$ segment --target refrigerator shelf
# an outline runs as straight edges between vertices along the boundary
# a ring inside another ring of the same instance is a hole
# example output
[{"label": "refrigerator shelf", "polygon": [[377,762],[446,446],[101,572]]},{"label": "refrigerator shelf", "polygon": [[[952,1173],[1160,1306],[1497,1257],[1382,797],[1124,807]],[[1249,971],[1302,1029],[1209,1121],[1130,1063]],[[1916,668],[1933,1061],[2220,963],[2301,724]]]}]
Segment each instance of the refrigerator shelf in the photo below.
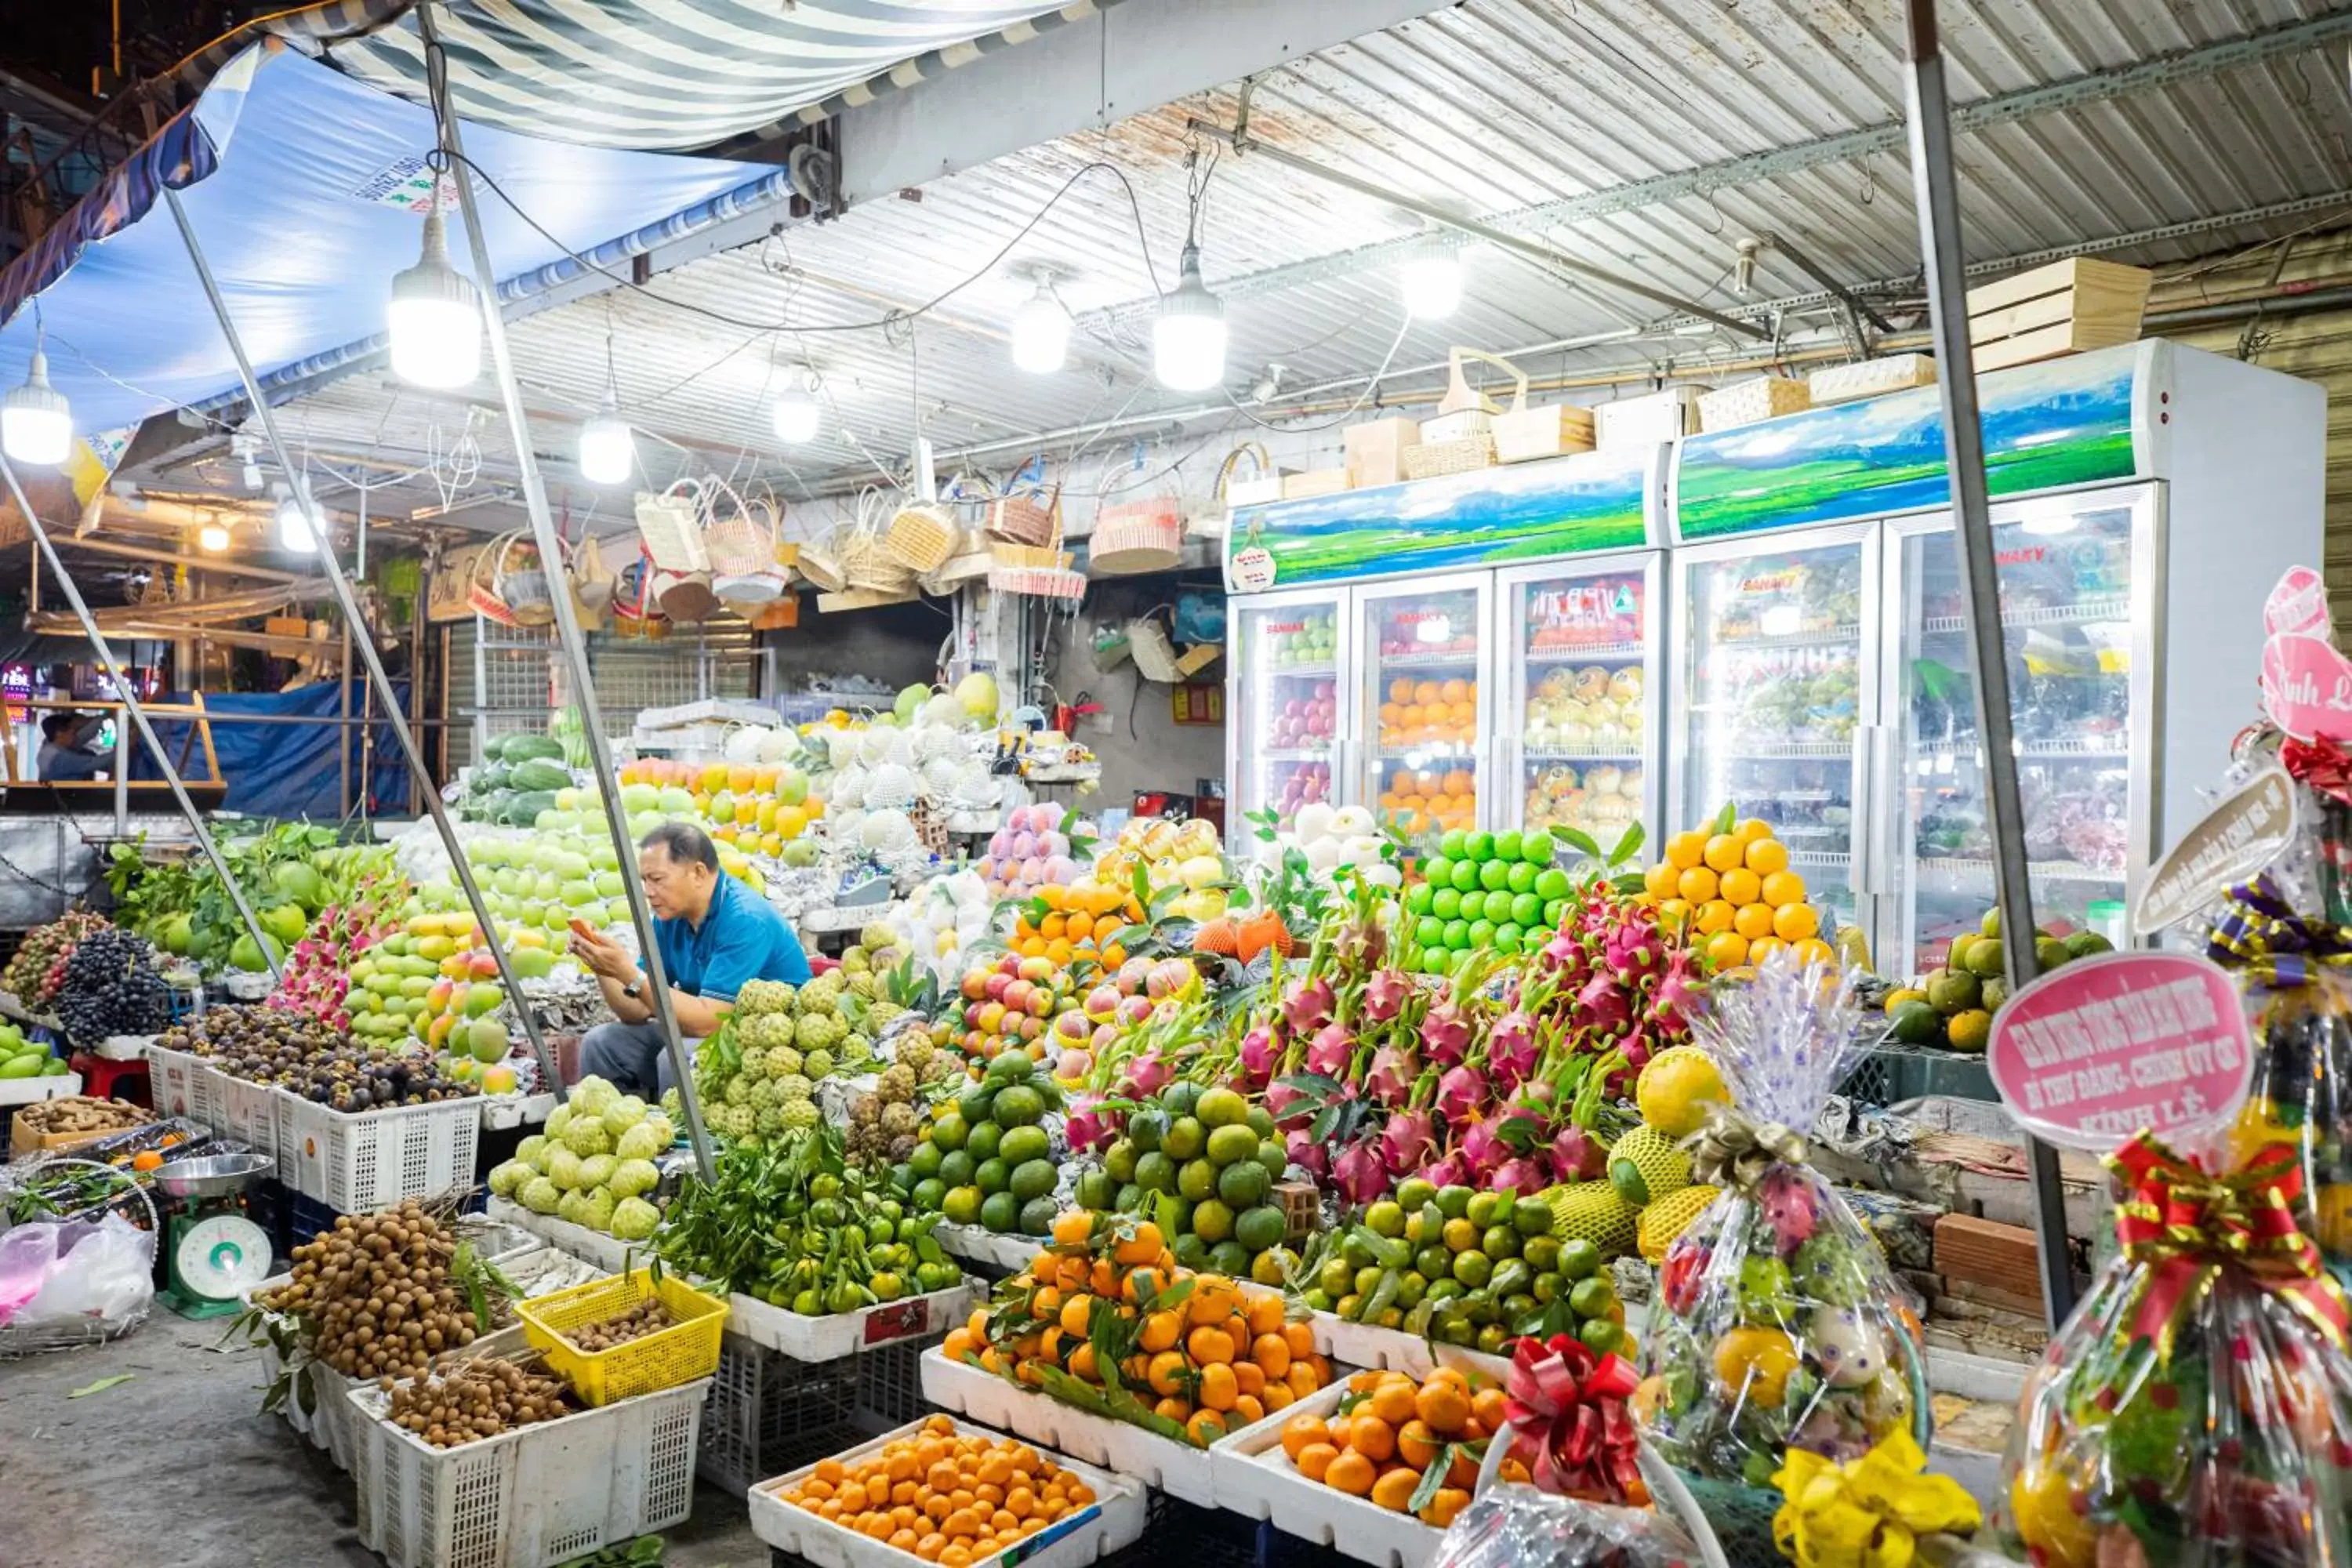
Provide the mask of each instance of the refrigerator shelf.
[{"label": "refrigerator shelf", "polygon": [[1258,752],[1259,761],[1268,763],[1298,763],[1328,761],[1333,755],[1333,749],[1328,745],[1287,748],[1268,748]]},{"label": "refrigerator shelf", "polygon": [[1337,674],[1337,667],[1331,663],[1311,664],[1287,664],[1276,663],[1268,666],[1267,674],[1274,679],[1329,679]]},{"label": "refrigerator shelf", "polygon": [[1574,647],[1529,648],[1524,661],[1529,667],[1580,664],[1589,662],[1612,660],[1630,661],[1645,658],[1646,648],[1637,641]]},{"label": "refrigerator shelf", "polygon": [[1460,651],[1438,651],[1405,654],[1382,654],[1376,656],[1375,668],[1380,671],[1437,668],[1469,668],[1480,663],[1480,655],[1475,648]]},{"label": "refrigerator shelf", "polygon": [[1832,742],[1793,742],[1773,746],[1747,747],[1724,752],[1727,761],[1748,761],[1809,760],[1850,757],[1855,749],[1850,739]]},{"label": "refrigerator shelf", "polygon": [[[2029,877],[2040,880],[2088,882],[2120,886],[2126,879],[2123,870],[2099,868],[2069,861],[2029,861]],[[1921,878],[1935,876],[1956,881],[1990,882],[1995,867],[1990,858],[1921,856],[1916,862]]]},{"label": "refrigerator shelf", "polygon": [[1592,760],[1601,761],[1640,761],[1643,754],[1641,751],[1591,747],[1571,748],[1555,748],[1539,749],[1528,748],[1521,752],[1522,762],[1528,763],[1541,763]]},{"label": "refrigerator shelf", "polygon": [[1717,649],[1776,648],[1858,643],[1862,628],[1854,622],[1838,626],[1781,634],[1758,634],[1740,636],[1727,636],[1717,633],[1711,638],[1711,645]]},{"label": "refrigerator shelf", "polygon": [[[2127,745],[2096,740],[2015,742],[2012,753],[2021,760],[2077,760],[2111,763],[2127,762],[2130,753]],[[1965,761],[1973,765],[1979,758],[1980,748],[1973,742],[1921,745],[1916,754],[1924,759]]]},{"label": "refrigerator shelf", "polygon": [[1791,847],[1789,852],[1790,864],[1841,870],[1851,868],[1853,858],[1851,852],[1801,849]]},{"label": "refrigerator shelf", "polygon": [[[2122,596],[2105,596],[2067,605],[2041,606],[2003,612],[2000,622],[2005,628],[2026,628],[2078,625],[2086,623],[2128,620],[2132,614],[2128,601]],[[1932,636],[1965,633],[1966,618],[1958,616],[1924,617],[1920,624],[1921,634]]]}]

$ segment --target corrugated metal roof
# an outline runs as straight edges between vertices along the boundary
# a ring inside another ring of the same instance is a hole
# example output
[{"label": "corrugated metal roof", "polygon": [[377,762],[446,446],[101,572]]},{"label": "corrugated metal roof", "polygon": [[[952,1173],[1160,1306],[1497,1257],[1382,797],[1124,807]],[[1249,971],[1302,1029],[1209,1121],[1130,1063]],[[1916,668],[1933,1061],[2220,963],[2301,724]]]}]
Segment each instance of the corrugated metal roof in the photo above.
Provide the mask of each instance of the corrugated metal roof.
[{"label": "corrugated metal roof", "polygon": [[[855,483],[904,459],[917,419],[943,448],[1194,405],[1150,384],[1147,321],[1108,313],[1068,371],[1040,379],[1010,369],[1000,330],[1029,291],[1010,264],[1046,260],[1066,270],[1061,294],[1082,314],[1148,300],[1171,279],[1186,205],[1187,113],[1230,126],[1239,100],[1229,89],[1019,153],[890,200],[657,277],[652,292],[733,318],[729,326],[629,290],[547,311],[515,327],[517,362],[533,407],[585,414],[605,384],[607,330],[625,412],[690,447],[640,443],[656,479],[668,464],[770,479],[785,496]],[[1269,71],[1253,86],[1248,126],[1264,142],[1473,216],[1504,213],[1900,121],[1904,89],[1899,0],[1473,0]],[[1969,256],[1990,260],[2328,195],[2352,182],[2352,99],[2336,53],[2308,48],[2216,72],[2181,70],[2155,89],[2105,99],[2096,81],[2069,89],[2074,104],[1978,128],[1958,142]],[[1220,157],[1202,217],[1204,272],[1230,291],[1233,387],[1276,361],[1292,388],[1398,365],[1440,361],[1452,342],[1500,349],[1657,324],[1656,309],[1497,250],[1475,249],[1464,309],[1405,331],[1386,266],[1342,264],[1263,293],[1234,280],[1414,235],[1418,220],[1257,156]],[[1917,241],[1906,162],[1898,147],[1578,220],[1546,231],[1562,250],[1719,309],[1731,308],[1735,240],[1779,234],[1843,281],[1900,279],[1916,270]],[[1954,97],[1979,100],[2340,12],[2312,0],[2129,0],[2100,5],[1987,0],[1945,11]],[[298,404],[314,442],[340,450],[415,453],[432,416],[371,377]],[[1706,329],[1540,355],[1530,372],[1639,374],[1733,342]],[[769,431],[764,398],[803,356],[820,369],[834,415],[818,442],[785,454]],[[2193,231],[2104,253],[2158,267],[2335,219],[2324,209]],[[1006,261],[944,300],[912,330],[824,331],[926,304],[1019,237]],[[1770,247],[1757,262],[1754,299],[1801,296],[1818,285]],[[1115,163],[1133,186],[1154,268],[1145,268],[1126,194],[1113,177],[1087,173],[1023,237],[1055,191],[1096,160]],[[568,450],[568,430],[540,429],[542,451]],[[1204,443],[1212,426],[1193,425],[1171,453]],[[1088,445],[1128,454],[1133,431]],[[1815,305],[1790,326],[1830,319]]]}]

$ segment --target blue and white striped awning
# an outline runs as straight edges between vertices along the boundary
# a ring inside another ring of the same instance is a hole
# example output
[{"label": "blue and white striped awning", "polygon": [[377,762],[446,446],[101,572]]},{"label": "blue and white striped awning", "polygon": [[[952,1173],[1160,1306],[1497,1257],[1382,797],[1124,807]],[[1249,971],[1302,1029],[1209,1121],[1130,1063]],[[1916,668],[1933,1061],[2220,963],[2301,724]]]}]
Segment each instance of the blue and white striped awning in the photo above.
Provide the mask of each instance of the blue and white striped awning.
[{"label": "blue and white striped awning", "polygon": [[[1120,0],[434,0],[457,113],[468,121],[580,145],[667,151],[717,149],[777,135],[1108,9]],[[413,8],[404,0],[334,0],[262,23],[287,41],[377,89],[421,102],[426,91],[424,50]],[[189,62],[184,74],[202,77],[218,47]]]}]

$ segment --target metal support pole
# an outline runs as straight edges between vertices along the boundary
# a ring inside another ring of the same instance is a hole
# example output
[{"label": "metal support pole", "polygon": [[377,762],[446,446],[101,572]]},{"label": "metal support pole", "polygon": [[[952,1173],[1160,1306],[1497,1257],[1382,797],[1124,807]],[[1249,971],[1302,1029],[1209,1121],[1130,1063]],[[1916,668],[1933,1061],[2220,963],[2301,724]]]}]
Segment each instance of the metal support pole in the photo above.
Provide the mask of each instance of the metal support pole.
[{"label": "metal support pole", "polygon": [[0,473],[39,551],[46,556],[71,607],[142,741],[158,765],[192,831],[260,952],[274,982],[281,973],[268,938],[219,850],[164,746],[161,743],[128,677],[97,624],[5,455],[0,455]]},{"label": "metal support pole", "polygon": [[[716,1175],[713,1157],[642,881],[578,622],[570,591],[560,581],[552,596],[557,639],[567,664],[572,698],[581,706],[593,769],[637,935],[655,1015],[673,1073],[698,1167],[706,1181]],[[416,6],[434,110],[466,227],[475,280],[481,296],[492,365],[515,447],[519,478],[541,562],[550,574],[560,573],[561,544],[540,470],[498,300],[497,276],[488,254],[468,165],[464,159],[459,123],[450,101],[444,56],[431,0]]]},{"label": "metal support pole", "polygon": [[128,725],[117,728],[110,763],[114,773],[113,805],[115,836],[119,838],[127,838],[129,828]]},{"label": "metal support pole", "polygon": [[[1906,0],[1909,47],[1907,119],[1927,289],[1936,349],[1958,546],[1966,583],[1965,610],[1975,681],[1975,706],[1996,875],[1995,894],[2006,973],[2019,984],[2039,973],[2022,814],[2014,755],[2007,661],[1967,310],[1948,87],[1939,48],[1935,0]],[[2075,1299],[2057,1155],[2048,1144],[2027,1138],[2043,1297],[2053,1329],[2070,1313]]]},{"label": "metal support pole", "polygon": [[382,690],[393,715],[395,733],[475,918],[482,931],[549,1091],[562,1099],[564,1092],[554,1057],[499,937],[497,925],[478,887],[437,790],[434,788],[413,730],[399,712],[391,681],[376,647],[375,639],[336,553],[331,535],[312,503],[308,482],[288,447],[177,192],[166,189],[165,196],[193,265],[230,348],[254,413],[293,489],[294,498],[318,527],[317,552],[342,616],[361,634],[352,638],[374,686]]}]

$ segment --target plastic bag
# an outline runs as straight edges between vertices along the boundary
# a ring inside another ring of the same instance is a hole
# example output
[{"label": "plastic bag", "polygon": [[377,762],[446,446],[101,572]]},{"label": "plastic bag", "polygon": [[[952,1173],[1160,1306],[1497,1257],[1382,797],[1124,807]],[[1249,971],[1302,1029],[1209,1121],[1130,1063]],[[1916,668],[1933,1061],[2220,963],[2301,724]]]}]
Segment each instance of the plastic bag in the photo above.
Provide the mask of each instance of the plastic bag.
[{"label": "plastic bag", "polygon": [[2331,1262],[2352,1262],[2352,983],[2333,968],[2312,967],[2303,973],[2297,984],[2245,974],[2246,996],[2255,1044],[2253,1073],[2247,1100],[2230,1132],[2230,1157],[2235,1164],[2252,1163],[2267,1148],[2283,1145],[2294,1150],[2302,1169],[2294,1205],[2299,1229],[2315,1241]]},{"label": "plastic bag", "polygon": [[0,1327],[23,1331],[98,1323],[113,1332],[144,1318],[152,1300],[153,1236],[110,1213],[94,1224],[78,1220],[59,1224],[37,1223],[16,1226],[0,1237]]},{"label": "plastic bag", "polygon": [[1908,1426],[1923,1449],[1930,1437],[1920,1345],[1883,1255],[1841,1198],[1806,1163],[1806,1140],[1791,1129],[1809,1128],[1855,1051],[1858,1017],[1850,983],[1822,965],[1776,954],[1745,984],[1718,986],[1693,1035],[1723,1066],[1735,1105],[1717,1111],[1695,1142],[1693,1179],[1726,1189],[1665,1250],[1635,1410],[1655,1447],[1669,1462],[1701,1478],[1766,1488],[1791,1446],[1839,1461],[1860,1458],[1889,1433]]},{"label": "plastic bag", "polygon": [[1702,1559],[1688,1535],[1675,1522],[1654,1512],[1580,1502],[1514,1484],[1491,1488],[1465,1509],[1440,1541],[1430,1568],[1696,1568]]},{"label": "plastic bag", "polygon": [[2046,1568],[2343,1568],[2352,1551],[2352,1361],[2345,1351],[2346,1297],[2290,1216],[2298,1171],[2292,1151],[2279,1146],[2217,1182],[2145,1132],[2108,1160],[2129,1191],[2117,1211],[2118,1254],[2106,1262],[2026,1384],[2008,1457],[2003,1532]]}]

